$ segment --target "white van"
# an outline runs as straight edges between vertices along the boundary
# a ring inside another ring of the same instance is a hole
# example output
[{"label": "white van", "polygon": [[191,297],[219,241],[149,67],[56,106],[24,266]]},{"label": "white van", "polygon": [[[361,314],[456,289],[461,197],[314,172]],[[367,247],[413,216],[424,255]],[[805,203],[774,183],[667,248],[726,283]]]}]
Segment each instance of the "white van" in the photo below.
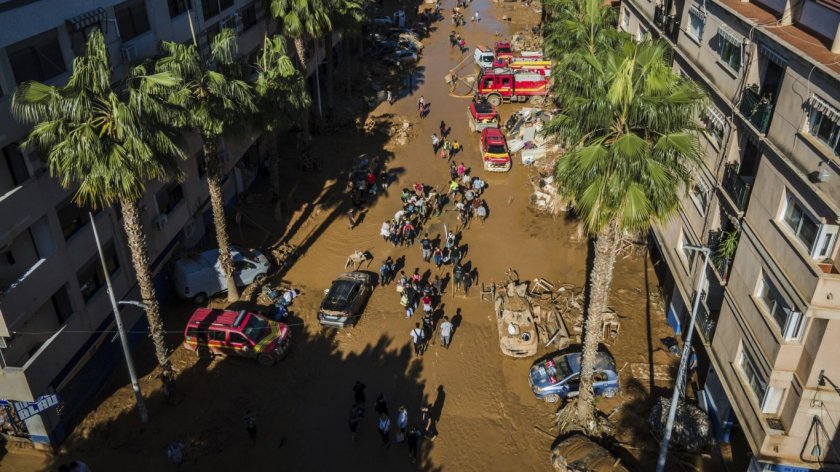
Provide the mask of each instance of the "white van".
[{"label": "white van", "polygon": [[[212,249],[192,256],[175,261],[172,273],[176,292],[180,298],[190,299],[197,304],[202,304],[211,296],[227,290],[226,278],[219,262],[219,249]],[[271,265],[266,256],[255,250],[231,246],[230,249],[234,267],[234,278],[237,286],[244,286],[265,277]]]},{"label": "white van", "polygon": [[481,68],[493,68],[493,63],[495,58],[492,50],[484,46],[479,45],[475,48],[474,53],[474,60],[477,65]]}]

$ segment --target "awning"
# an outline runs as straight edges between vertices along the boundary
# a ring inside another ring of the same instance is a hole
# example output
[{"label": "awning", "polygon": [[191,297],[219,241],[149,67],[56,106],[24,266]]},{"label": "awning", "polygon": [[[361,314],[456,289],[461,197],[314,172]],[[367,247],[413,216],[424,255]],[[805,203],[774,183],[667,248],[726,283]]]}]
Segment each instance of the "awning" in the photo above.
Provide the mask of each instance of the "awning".
[{"label": "awning", "polygon": [[104,8],[100,7],[69,19],[66,22],[72,31],[82,30],[90,26],[100,23],[106,19],[106,12]]},{"label": "awning", "polygon": [[717,108],[713,106],[709,106],[706,110],[706,116],[715,127],[721,130],[725,130],[725,117]]},{"label": "awning", "polygon": [[816,95],[812,95],[809,99],[808,102],[811,107],[817,110],[834,122],[840,124],[840,110],[834,107],[824,100]]},{"label": "awning", "polygon": [[705,22],[705,12],[703,11],[695,5],[691,5],[689,8],[689,12],[699,18],[704,20]]},{"label": "awning", "polygon": [[721,24],[718,29],[718,34],[724,39],[732,43],[737,46],[739,46],[744,43],[744,37],[736,33],[732,30],[726,26]]},{"label": "awning", "polygon": [[767,57],[770,61],[778,65],[783,68],[787,66],[787,60],[783,56],[772,49],[763,43],[759,43],[759,52],[763,55]]}]

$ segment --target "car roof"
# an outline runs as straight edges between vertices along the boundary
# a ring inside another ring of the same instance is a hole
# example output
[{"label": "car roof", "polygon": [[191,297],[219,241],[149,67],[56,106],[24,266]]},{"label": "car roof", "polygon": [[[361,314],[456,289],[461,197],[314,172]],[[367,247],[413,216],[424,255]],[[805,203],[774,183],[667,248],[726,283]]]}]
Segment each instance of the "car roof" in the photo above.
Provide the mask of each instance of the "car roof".
[{"label": "car roof", "polygon": [[192,315],[187,325],[189,327],[201,327],[208,328],[212,326],[228,328],[236,327],[242,324],[242,321],[253,314],[243,310],[238,311],[207,308],[198,308]]},{"label": "car roof", "polygon": [[481,102],[477,103],[471,103],[470,107],[475,113],[480,114],[487,114],[496,112],[495,108],[492,104],[485,102]]},{"label": "car roof", "polygon": [[[176,260],[175,264],[183,273],[193,273],[203,270],[208,266],[212,267],[218,263],[219,255],[219,248],[213,248],[206,251]],[[230,245],[230,250],[232,259],[237,260],[243,257],[239,250],[236,246]]]},{"label": "car roof", "polygon": [[[609,353],[605,352],[597,352],[594,369],[596,371],[615,371],[615,363]],[[554,357],[557,359],[562,359],[567,362],[572,372],[576,373],[580,372],[580,364],[582,353],[580,352],[574,352]]]},{"label": "car roof", "polygon": [[495,142],[499,141],[504,142],[504,137],[501,132],[498,128],[486,128],[482,130],[482,135],[486,140]]}]

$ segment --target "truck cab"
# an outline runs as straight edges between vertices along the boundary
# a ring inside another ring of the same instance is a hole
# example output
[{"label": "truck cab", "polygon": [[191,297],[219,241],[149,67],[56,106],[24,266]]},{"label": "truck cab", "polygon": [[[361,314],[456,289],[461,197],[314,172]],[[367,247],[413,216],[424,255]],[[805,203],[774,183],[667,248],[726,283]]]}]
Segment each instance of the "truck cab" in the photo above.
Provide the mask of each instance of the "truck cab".
[{"label": "truck cab", "polygon": [[474,51],[474,61],[481,69],[493,67],[494,58],[495,58],[493,51],[486,47],[478,44]]},{"label": "truck cab", "polygon": [[494,46],[494,51],[496,59],[497,58],[513,57],[513,51],[510,42],[496,42]]}]

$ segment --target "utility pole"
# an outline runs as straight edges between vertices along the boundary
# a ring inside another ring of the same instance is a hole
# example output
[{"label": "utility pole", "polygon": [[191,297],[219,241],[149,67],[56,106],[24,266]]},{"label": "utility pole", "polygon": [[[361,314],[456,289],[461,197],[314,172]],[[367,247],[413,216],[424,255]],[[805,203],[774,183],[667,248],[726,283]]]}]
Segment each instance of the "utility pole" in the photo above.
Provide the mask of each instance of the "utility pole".
[{"label": "utility pole", "polygon": [[144,424],[148,423],[148,412],[140,388],[129,346],[128,340],[113,289],[109,273],[101,245],[95,221],[92,213],[90,211],[89,215],[102,268],[117,327],[123,350],[126,363],[137,405],[137,409],[140,415],[141,421]]},{"label": "utility pole", "polygon": [[656,471],[659,472],[664,472],[670,440],[681,390],[681,386],[686,374],[692,339],[695,327],[695,323],[701,300],[703,287],[706,281],[706,275],[711,251],[708,247],[696,246],[682,246],[686,249],[704,254],[704,261],[701,273],[695,291],[695,298],[690,318],[688,331],[686,337],[682,353],[665,429],[661,442]]}]

